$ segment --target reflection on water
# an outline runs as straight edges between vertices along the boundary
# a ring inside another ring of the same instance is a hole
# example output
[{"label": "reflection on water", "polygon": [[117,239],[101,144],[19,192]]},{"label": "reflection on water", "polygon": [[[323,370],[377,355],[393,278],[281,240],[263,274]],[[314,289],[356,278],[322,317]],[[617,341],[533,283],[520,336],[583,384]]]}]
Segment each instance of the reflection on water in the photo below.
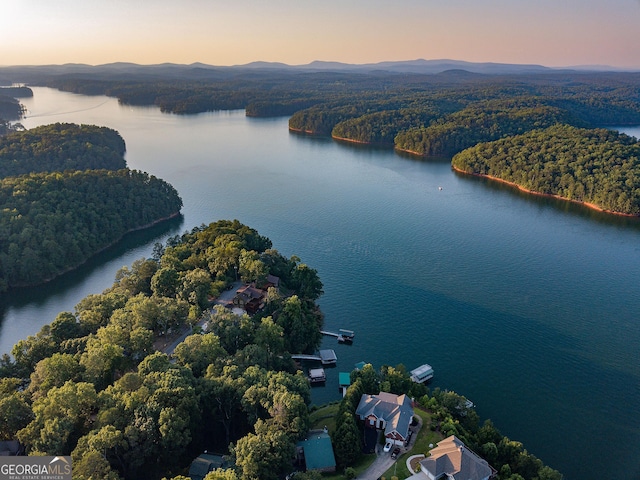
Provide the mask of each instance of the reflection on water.
[{"label": "reflection on water", "polygon": [[98,293],[112,284],[117,269],[151,253],[154,243],[172,234],[220,219],[238,219],[271,239],[283,256],[297,255],[319,272],[326,293],[319,299],[328,331],[346,327],[357,332],[353,346],[339,345],[325,337],[323,347],[336,349],[339,367],[327,370],[327,387],[312,389],[314,403],[338,400],[337,375],[363,360],[378,366],[402,364],[410,368],[429,362],[435,368],[434,386],[456,390],[475,401],[482,418],[490,417],[503,433],[526,444],[527,449],[572,479],[592,478],[595,471],[607,471],[616,464],[616,475],[624,480],[640,479],[640,463],[636,451],[640,436],[640,374],[637,352],[640,335],[639,234],[637,220],[606,215],[568,202],[528,195],[499,183],[453,174],[448,160],[420,160],[385,149],[339,144],[328,139],[288,134],[286,118],[247,119],[242,112],[217,112],[190,116],[162,115],[157,109],[119,106],[113,98],[80,96],[36,88],[34,99],[24,99],[33,117],[25,119],[25,127],[62,120],[103,125],[118,129],[126,141],[128,166],[151,173],[174,185],[183,199],[184,223],[167,225],[115,247],[81,269],[46,286],[3,297],[1,343],[4,352],[18,339],[33,333],[88,294]]}]

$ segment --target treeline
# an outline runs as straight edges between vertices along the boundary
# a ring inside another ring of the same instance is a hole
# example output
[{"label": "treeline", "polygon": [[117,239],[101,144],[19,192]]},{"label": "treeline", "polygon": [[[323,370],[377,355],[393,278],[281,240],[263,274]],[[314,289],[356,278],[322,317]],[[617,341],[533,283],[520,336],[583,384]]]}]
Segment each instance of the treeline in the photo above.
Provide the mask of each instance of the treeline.
[{"label": "treeline", "polygon": [[143,172],[127,170],[124,158],[125,144],[118,132],[104,127],[58,123],[39,127],[30,130],[10,133],[0,138],[0,293],[10,288],[39,284],[79,266],[96,253],[117,241],[127,232],[150,225],[160,220],[179,214],[182,202],[174,188],[165,182]]},{"label": "treeline", "polygon": [[149,225],[161,219],[176,215],[183,204],[174,188],[161,180],[142,172],[124,169],[116,171],[96,170],[37,173],[0,179],[0,291],[15,287],[41,283],[80,265],[93,255],[118,240],[129,231]]},{"label": "treeline", "polygon": [[395,147],[400,150],[426,156],[449,156],[479,143],[523,133],[533,129],[548,127],[557,123],[579,123],[571,114],[556,107],[542,105],[535,99],[517,99],[490,101],[472,105],[462,110],[437,120],[425,127],[405,129],[395,137]]},{"label": "treeline", "polygon": [[367,114],[340,122],[332,129],[331,136],[337,139],[343,139],[362,143],[393,146],[396,136],[401,132],[405,130],[423,128],[439,117],[439,112],[434,109],[406,109],[384,111]]},{"label": "treeline", "polygon": [[566,125],[556,125],[546,129],[538,130],[488,143],[481,143],[454,156],[452,162],[453,167],[461,172],[492,177],[512,183],[532,192],[558,196],[568,200],[592,204],[607,211],[631,215],[640,215],[640,144],[635,138],[605,129],[581,129]]},{"label": "treeline", "polygon": [[104,169],[115,170],[127,167],[124,158],[126,149],[124,140],[117,131],[104,127],[63,123],[57,123],[33,128],[25,131],[15,132],[0,138],[0,178],[8,176],[16,176],[34,172],[47,172],[73,170]]},{"label": "treeline", "polygon": [[13,87],[9,86],[0,87],[0,96],[6,96],[14,98],[24,98],[33,97],[33,92],[30,87],[22,86],[17,86]]},{"label": "treeline", "polygon": [[[384,366],[378,372],[369,364],[360,370],[352,372],[351,379],[352,383],[340,404],[336,420],[336,428],[333,438],[336,460],[342,466],[353,465],[361,455],[361,432],[357,425],[355,412],[363,394],[377,394],[382,391],[398,395],[405,394],[416,399],[417,407],[427,411],[431,419],[430,423],[423,424],[422,429],[428,428],[441,434],[444,439],[453,434],[496,469],[498,480],[562,480],[562,475],[557,471],[544,465],[542,461],[527,451],[521,443],[502,435],[489,420],[481,424],[480,419],[472,405],[466,398],[451,391],[443,391],[437,388],[431,393],[426,386],[413,383],[404,366],[400,365],[396,367]],[[417,454],[426,452],[413,452]]]},{"label": "treeline", "polygon": [[[74,480],[153,478],[186,474],[191,461],[202,451],[228,451],[236,468],[217,473],[228,479],[276,480],[291,470],[295,442],[305,434],[309,425],[310,384],[296,368],[288,352],[302,348],[309,351],[320,345],[322,317],[314,301],[323,289],[315,270],[301,263],[297,257],[286,259],[273,249],[270,240],[237,221],[223,221],[203,226],[156,246],[154,259],[142,259],[118,272],[114,285],[101,294],[89,295],[77,305],[74,312],[63,312],[37,334],[17,343],[12,350],[13,360],[6,354],[0,362],[0,440],[18,438],[32,455],[72,455]],[[210,299],[234,279],[237,270],[248,280],[278,273],[283,286],[269,289],[266,310],[253,317],[235,314],[221,306],[210,310]],[[155,349],[168,341],[164,334],[192,325],[205,319],[205,332],[195,331],[176,347],[171,357]],[[306,347],[293,344],[302,338],[308,343]]]}]

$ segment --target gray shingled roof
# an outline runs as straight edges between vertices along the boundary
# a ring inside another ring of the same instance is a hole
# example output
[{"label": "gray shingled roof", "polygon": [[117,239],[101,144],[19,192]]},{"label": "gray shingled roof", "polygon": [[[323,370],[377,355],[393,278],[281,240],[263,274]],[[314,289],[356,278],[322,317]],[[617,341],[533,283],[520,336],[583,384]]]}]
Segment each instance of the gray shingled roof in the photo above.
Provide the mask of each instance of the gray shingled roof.
[{"label": "gray shingled roof", "polygon": [[379,419],[384,419],[386,423],[385,428],[385,435],[395,431],[405,439],[408,437],[409,427],[413,417],[413,410],[410,399],[405,395],[399,395],[383,392],[376,395],[371,395],[363,394],[356,410],[356,414],[362,417],[374,416]]}]

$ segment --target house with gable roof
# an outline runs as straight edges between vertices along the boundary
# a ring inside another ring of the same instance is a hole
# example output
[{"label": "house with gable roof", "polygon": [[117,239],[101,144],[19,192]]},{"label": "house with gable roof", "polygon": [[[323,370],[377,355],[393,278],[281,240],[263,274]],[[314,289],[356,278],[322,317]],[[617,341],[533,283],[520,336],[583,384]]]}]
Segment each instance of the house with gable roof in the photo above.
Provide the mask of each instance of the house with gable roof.
[{"label": "house with gable roof", "polygon": [[387,440],[393,444],[401,446],[405,444],[409,438],[409,428],[413,418],[414,413],[411,400],[405,395],[397,395],[385,392],[381,392],[376,395],[363,394],[356,410],[356,414],[360,420],[364,421],[365,427],[384,431],[384,435]]},{"label": "house with gable roof", "polygon": [[483,459],[471,450],[460,440],[454,434],[438,443],[436,447],[431,450],[430,455],[420,462],[421,467],[420,472],[424,474],[430,480],[488,480],[496,475],[496,470],[491,467],[486,460]]},{"label": "house with gable roof", "polygon": [[264,301],[265,293],[261,290],[257,288],[252,284],[247,284],[238,289],[232,301],[233,305],[244,309],[248,314],[253,315],[264,306]]}]

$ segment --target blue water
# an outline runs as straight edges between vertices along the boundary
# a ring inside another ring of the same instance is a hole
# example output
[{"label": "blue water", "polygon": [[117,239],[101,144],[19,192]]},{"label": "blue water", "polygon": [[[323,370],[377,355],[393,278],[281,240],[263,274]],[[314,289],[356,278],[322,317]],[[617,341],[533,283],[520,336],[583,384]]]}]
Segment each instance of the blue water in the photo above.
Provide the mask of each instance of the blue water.
[{"label": "blue water", "polygon": [[[44,287],[25,290],[0,299],[0,351],[5,352],[19,339],[35,332],[62,310],[71,310],[82,297],[110,286],[117,269],[151,253],[153,243],[198,225],[224,218],[236,218],[267,236],[284,256],[297,255],[319,272],[326,292],[320,300],[327,329],[350,328],[357,332],[353,346],[338,345],[327,337],[323,347],[336,349],[339,367],[328,370],[327,386],[312,390],[316,404],[338,399],[337,374],[361,360],[379,365],[403,363],[409,369],[429,362],[437,372],[432,385],[455,390],[475,402],[482,418],[490,417],[503,434],[523,442],[527,449],[570,479],[596,478],[614,466],[617,478],[640,479],[640,374],[639,355],[640,325],[636,312],[640,311],[640,220],[616,218],[554,200],[531,197],[507,187],[452,173],[448,160],[424,161],[401,156],[387,150],[347,146],[328,140],[289,134],[286,119],[250,119],[241,112],[225,112],[186,116],[165,115],[153,108],[127,108],[106,97],[86,97],[37,88],[33,98],[24,101],[28,109],[27,127],[60,121],[103,125],[118,129],[126,141],[128,166],[154,174],[176,186],[184,201],[184,220],[127,239],[86,266]],[[639,138],[640,128],[625,130]]]}]

